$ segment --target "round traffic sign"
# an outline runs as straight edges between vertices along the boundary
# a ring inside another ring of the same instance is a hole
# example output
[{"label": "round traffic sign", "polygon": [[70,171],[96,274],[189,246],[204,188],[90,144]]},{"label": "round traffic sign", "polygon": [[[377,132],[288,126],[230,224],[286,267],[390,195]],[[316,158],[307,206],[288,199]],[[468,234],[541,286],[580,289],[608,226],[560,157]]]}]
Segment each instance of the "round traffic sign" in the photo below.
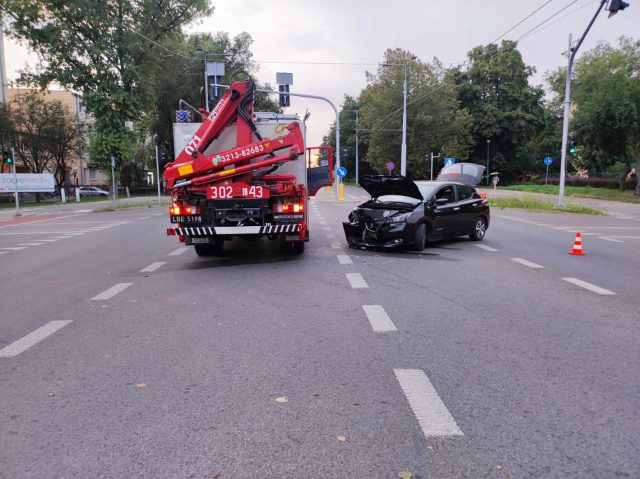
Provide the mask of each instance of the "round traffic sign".
[{"label": "round traffic sign", "polygon": [[395,169],[395,164],[392,162],[388,162],[386,165],[386,169],[389,171],[391,171]]},{"label": "round traffic sign", "polygon": [[553,161],[552,157],[548,156],[544,158],[544,163],[547,167],[548,166],[552,165]]},{"label": "round traffic sign", "polygon": [[337,176],[341,178],[345,177],[347,173],[347,169],[344,167],[339,167],[336,172]]}]

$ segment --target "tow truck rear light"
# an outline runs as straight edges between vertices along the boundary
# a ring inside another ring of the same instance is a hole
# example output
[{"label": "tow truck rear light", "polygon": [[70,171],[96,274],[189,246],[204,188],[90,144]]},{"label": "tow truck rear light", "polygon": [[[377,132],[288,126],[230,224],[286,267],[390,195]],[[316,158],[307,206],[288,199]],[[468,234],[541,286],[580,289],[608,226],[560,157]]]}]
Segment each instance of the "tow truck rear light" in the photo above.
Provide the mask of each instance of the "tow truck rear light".
[{"label": "tow truck rear light", "polygon": [[200,214],[200,208],[197,206],[189,206],[191,205],[182,206],[176,205],[169,208],[170,215],[174,216],[183,215],[196,215]]},{"label": "tow truck rear light", "polygon": [[274,212],[281,213],[299,213],[304,212],[304,203],[294,202],[296,203],[282,203],[274,206]]}]

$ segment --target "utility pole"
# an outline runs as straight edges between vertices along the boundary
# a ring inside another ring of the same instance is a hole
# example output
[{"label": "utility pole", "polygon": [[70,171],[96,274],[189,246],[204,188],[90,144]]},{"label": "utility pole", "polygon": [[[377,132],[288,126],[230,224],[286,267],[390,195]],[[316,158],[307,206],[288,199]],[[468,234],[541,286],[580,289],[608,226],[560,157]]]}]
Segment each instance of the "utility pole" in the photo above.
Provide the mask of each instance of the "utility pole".
[{"label": "utility pole", "polygon": [[15,200],[16,212],[16,216],[20,216],[19,196],[18,187],[16,167],[15,152],[13,145],[11,148],[11,154],[13,170],[14,185],[15,191]]},{"label": "utility pole", "polygon": [[8,96],[6,76],[5,66],[4,49],[4,34],[3,29],[2,18],[0,14],[0,103],[7,105],[8,103]]},{"label": "utility pole", "polygon": [[115,156],[111,155],[111,162],[112,182],[112,192],[113,196],[112,198],[115,203],[116,198],[115,175],[115,164],[116,160]]},{"label": "utility pole", "polygon": [[406,177],[406,158],[407,150],[406,139],[407,117],[407,66],[405,63],[404,68],[404,76],[403,99],[403,110],[402,133],[401,158],[401,175]]},{"label": "utility pole", "polygon": [[486,171],[486,185],[489,185],[489,170],[490,150],[490,144],[491,140],[489,139],[486,140],[487,148],[487,152]]},{"label": "utility pole", "polygon": [[346,112],[350,112],[355,113],[356,117],[355,131],[356,135],[355,142],[355,178],[356,184],[359,184],[359,143],[358,139],[359,115],[359,110],[343,110]]},{"label": "utility pole", "polygon": [[155,156],[157,173],[156,180],[157,185],[157,189],[158,203],[160,204],[161,200],[160,181],[159,158],[158,160],[158,147],[156,144],[155,151]]},{"label": "utility pole", "polygon": [[430,154],[430,180],[433,181],[433,162],[434,158],[439,158],[441,155],[442,154],[434,155],[432,151]]},{"label": "utility pole", "polygon": [[[566,54],[568,61],[566,77],[563,122],[561,160],[560,169],[558,207],[565,207],[564,197],[565,185],[566,167],[570,106],[571,80],[573,63],[577,52],[596,19],[605,5],[607,0],[601,0],[597,10],[575,47],[572,47],[572,35],[569,36],[569,45]],[[611,16],[628,6],[625,2],[612,0],[609,9]]]}]

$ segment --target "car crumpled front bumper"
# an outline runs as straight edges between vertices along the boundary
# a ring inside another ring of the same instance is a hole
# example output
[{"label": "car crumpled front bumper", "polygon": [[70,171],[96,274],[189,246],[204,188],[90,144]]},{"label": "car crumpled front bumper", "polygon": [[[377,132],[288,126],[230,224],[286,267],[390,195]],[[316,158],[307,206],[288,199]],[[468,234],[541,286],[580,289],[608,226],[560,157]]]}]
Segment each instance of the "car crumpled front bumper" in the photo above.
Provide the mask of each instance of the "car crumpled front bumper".
[{"label": "car crumpled front bumper", "polygon": [[414,233],[414,226],[405,222],[385,222],[367,227],[364,222],[355,223],[347,222],[343,222],[343,227],[348,245],[355,247],[390,248],[400,247],[409,244],[413,241]]}]

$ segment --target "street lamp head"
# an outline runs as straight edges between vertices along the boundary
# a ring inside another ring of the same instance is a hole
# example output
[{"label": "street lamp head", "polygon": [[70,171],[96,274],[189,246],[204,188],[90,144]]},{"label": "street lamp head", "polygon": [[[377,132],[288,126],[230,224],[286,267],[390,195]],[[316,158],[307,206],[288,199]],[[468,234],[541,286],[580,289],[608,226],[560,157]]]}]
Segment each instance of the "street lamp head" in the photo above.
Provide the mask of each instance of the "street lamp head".
[{"label": "street lamp head", "polygon": [[489,139],[486,140],[487,144],[488,144],[492,141]]}]

